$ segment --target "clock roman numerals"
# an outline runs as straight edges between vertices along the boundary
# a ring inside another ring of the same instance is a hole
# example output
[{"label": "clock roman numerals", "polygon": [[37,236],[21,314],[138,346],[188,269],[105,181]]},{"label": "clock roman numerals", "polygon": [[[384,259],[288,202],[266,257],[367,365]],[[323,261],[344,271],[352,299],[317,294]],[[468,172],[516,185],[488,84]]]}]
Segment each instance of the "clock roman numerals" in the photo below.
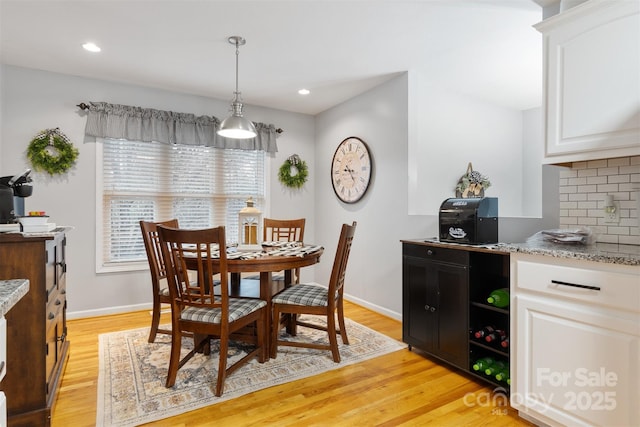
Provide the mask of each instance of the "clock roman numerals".
[{"label": "clock roman numerals", "polygon": [[356,137],[351,137],[342,141],[339,145],[334,154],[331,166],[331,177],[334,191],[339,199],[346,203],[355,203],[363,197],[369,186],[371,177],[372,169],[371,159],[368,147],[362,140]]}]

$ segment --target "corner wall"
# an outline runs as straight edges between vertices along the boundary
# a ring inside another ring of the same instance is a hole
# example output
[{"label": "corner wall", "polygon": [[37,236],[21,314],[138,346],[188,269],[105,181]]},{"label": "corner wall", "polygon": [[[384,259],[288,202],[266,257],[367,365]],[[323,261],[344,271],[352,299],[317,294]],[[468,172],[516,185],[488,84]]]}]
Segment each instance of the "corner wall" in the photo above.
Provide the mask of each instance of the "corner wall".
[{"label": "corner wall", "polygon": [[[316,268],[316,280],[322,283],[328,282],[341,224],[356,220],[358,224],[347,271],[345,291],[348,299],[399,320],[402,313],[402,257],[400,240],[434,237],[438,233],[438,215],[408,215],[409,174],[408,169],[408,143],[411,127],[420,125],[409,121],[408,74],[398,77],[346,102],[316,116],[316,168],[318,172],[315,191],[316,197],[316,240],[325,246],[325,256],[322,263]],[[339,202],[333,191],[330,176],[330,162],[337,145],[348,136],[358,136],[368,144],[374,160],[373,181],[367,193],[357,204],[346,204]],[[556,228],[558,223],[557,169],[544,167],[543,172],[543,218],[500,218],[500,242],[520,242],[541,229]],[[450,186],[449,182],[433,182],[432,186]],[[452,154],[457,147],[451,147]]]}]

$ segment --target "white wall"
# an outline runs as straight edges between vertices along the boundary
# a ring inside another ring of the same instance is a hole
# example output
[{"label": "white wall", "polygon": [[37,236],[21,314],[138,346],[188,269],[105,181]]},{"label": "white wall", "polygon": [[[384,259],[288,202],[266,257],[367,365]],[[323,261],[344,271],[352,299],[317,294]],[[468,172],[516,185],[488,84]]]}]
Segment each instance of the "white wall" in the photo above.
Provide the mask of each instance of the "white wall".
[{"label": "white wall", "polygon": [[542,193],[542,172],[543,168],[541,161],[544,156],[544,140],[542,118],[542,109],[540,107],[531,109],[522,112],[523,122],[523,133],[522,137],[523,151],[521,166],[522,170],[522,212],[527,214],[525,216],[541,216],[541,206],[543,198]]},{"label": "white wall", "polygon": [[[409,168],[412,179],[409,185],[409,212],[413,214],[436,214],[443,200],[455,196],[455,187],[460,177],[466,172],[468,163],[472,163],[475,170],[488,177],[492,185],[485,191],[485,195],[499,198],[499,215],[506,217],[541,216],[541,161],[543,157],[543,145],[541,117],[532,123],[533,115],[529,113],[526,122],[522,111],[504,107],[488,101],[470,96],[432,83],[424,73],[413,71],[409,75],[409,92],[413,98],[409,121],[415,132],[409,143]],[[523,165],[530,170],[529,164],[537,166],[539,173],[526,184],[532,191],[523,191],[525,172]]]},{"label": "white wall", "polygon": [[[408,95],[408,75],[405,74],[321,114],[316,117],[316,168],[318,172],[316,184],[316,237],[325,247],[325,256],[333,257],[341,224],[355,220],[358,224],[348,267],[345,290],[349,299],[395,318],[401,318],[402,306],[402,260],[400,240],[435,237],[438,231],[438,215],[409,215],[408,181],[409,138],[416,136],[407,121],[412,103]],[[337,146],[345,137],[358,136],[369,145],[374,161],[373,183],[362,200],[354,205],[339,203],[332,189],[330,177],[330,160]],[[543,177],[544,194],[543,215],[546,219],[526,218],[500,218],[499,237],[501,241],[522,241],[541,229],[558,227],[558,207],[557,172],[549,169]],[[316,280],[327,282],[331,271],[331,263],[326,258],[316,269]],[[437,191],[452,186],[450,181],[437,179],[429,184]],[[452,157],[460,153],[456,144],[448,144],[445,151]]]},{"label": "white wall", "polygon": [[[408,104],[407,95],[407,75],[405,74],[316,116],[316,167],[318,174],[316,185],[316,237],[325,247],[325,259],[316,269],[316,279],[321,282],[328,282],[341,225],[355,220],[358,224],[347,270],[345,291],[350,299],[396,318],[400,318],[402,305],[401,280],[401,239],[435,236],[437,221],[436,217],[412,216],[407,215],[408,198],[407,151],[408,130],[407,125]],[[369,146],[374,163],[372,183],[362,200],[354,204],[342,204],[334,194],[330,177],[330,163],[336,148],[341,141],[350,136],[361,137]]]},{"label": "white wall", "polygon": [[[393,317],[401,318],[401,239],[432,237],[437,235],[437,215],[408,215],[408,82],[405,74],[315,117],[249,106],[244,111],[254,121],[273,123],[285,130],[278,140],[279,152],[271,164],[270,178],[271,215],[279,217],[306,217],[308,221],[304,237],[325,246],[325,254],[319,266],[303,269],[303,279],[326,282],[329,277],[341,224],[355,220],[358,226],[347,276],[347,292],[351,300]],[[34,177],[34,195],[26,200],[26,210],[46,210],[57,224],[76,227],[68,236],[68,285],[69,318],[131,310],[150,306],[149,278],[147,271],[95,275],[95,143],[83,143],[85,119],[75,106],[80,102],[100,101],[199,114],[226,116],[229,102],[9,66],[1,66],[2,114],[0,176],[13,174],[28,166],[25,156],[26,147],[35,134],[44,128],[59,127],[81,151],[77,167],[62,178],[51,178],[38,174]],[[330,178],[330,161],[337,145],[348,136],[362,137],[371,148],[374,161],[373,183],[361,202],[351,205],[341,204],[334,195]],[[513,218],[500,219],[500,241],[518,241],[558,221],[558,176],[552,172],[544,175],[544,196],[556,202],[543,205],[545,221]],[[311,177],[301,192],[284,190],[276,178],[279,165],[292,153],[298,153],[309,165]],[[448,182],[435,182],[434,186],[449,186]]]},{"label": "white wall", "polygon": [[[0,69],[2,101],[0,176],[13,175],[29,166],[25,156],[28,143],[40,130],[57,127],[68,136],[80,152],[76,167],[63,177],[52,177],[42,174],[35,174],[33,195],[25,200],[25,210],[45,210],[56,224],[74,226],[75,230],[68,233],[68,269],[67,280],[69,317],[96,315],[150,306],[151,297],[148,271],[102,274],[95,274],[95,143],[83,143],[86,119],[76,106],[79,102],[98,101],[221,117],[226,117],[230,102],[139,87],[3,65]],[[314,183],[317,177],[313,162],[314,150],[314,119],[310,116],[256,107],[245,106],[245,115],[255,121],[270,123],[285,130],[278,139],[279,152],[272,161],[270,175],[270,215],[283,218],[308,217],[308,229],[305,234],[311,242],[315,240],[314,229]],[[295,152],[310,164],[309,182],[302,191],[285,191],[277,179],[278,168],[286,158]],[[315,273],[311,269],[304,269],[303,280],[311,280]]]}]

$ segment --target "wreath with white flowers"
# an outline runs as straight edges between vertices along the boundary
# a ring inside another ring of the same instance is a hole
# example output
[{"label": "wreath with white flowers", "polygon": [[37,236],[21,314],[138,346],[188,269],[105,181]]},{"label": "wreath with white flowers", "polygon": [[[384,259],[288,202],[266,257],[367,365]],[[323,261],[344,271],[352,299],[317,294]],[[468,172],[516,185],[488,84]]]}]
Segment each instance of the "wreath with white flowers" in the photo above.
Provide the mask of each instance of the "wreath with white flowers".
[{"label": "wreath with white flowers", "polygon": [[46,171],[51,175],[64,173],[74,165],[79,153],[78,149],[74,147],[68,137],[61,132],[58,127],[54,129],[47,129],[38,134],[30,143],[27,150],[27,156],[36,171]]},{"label": "wreath with white flowers", "polygon": [[[286,186],[292,188],[301,188],[307,180],[308,176],[308,169],[305,161],[301,159],[296,153],[285,160],[279,170],[278,176],[281,183]],[[292,176],[292,169],[298,171]]]}]

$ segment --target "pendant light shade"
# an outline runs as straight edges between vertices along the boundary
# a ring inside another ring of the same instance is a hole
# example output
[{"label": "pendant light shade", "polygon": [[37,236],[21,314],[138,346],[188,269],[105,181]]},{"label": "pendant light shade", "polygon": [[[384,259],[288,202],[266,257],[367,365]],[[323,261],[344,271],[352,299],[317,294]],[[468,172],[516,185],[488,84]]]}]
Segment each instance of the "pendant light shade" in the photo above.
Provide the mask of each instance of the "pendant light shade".
[{"label": "pendant light shade", "polygon": [[236,46],[236,85],[234,95],[234,99],[231,105],[232,114],[221,122],[219,130],[217,132],[220,136],[237,139],[243,139],[254,138],[257,134],[255,127],[251,121],[243,117],[242,109],[243,105],[240,99],[240,93],[238,89],[238,68],[239,46],[246,44],[246,40],[242,37],[238,36],[232,36],[228,38],[229,43]]}]

